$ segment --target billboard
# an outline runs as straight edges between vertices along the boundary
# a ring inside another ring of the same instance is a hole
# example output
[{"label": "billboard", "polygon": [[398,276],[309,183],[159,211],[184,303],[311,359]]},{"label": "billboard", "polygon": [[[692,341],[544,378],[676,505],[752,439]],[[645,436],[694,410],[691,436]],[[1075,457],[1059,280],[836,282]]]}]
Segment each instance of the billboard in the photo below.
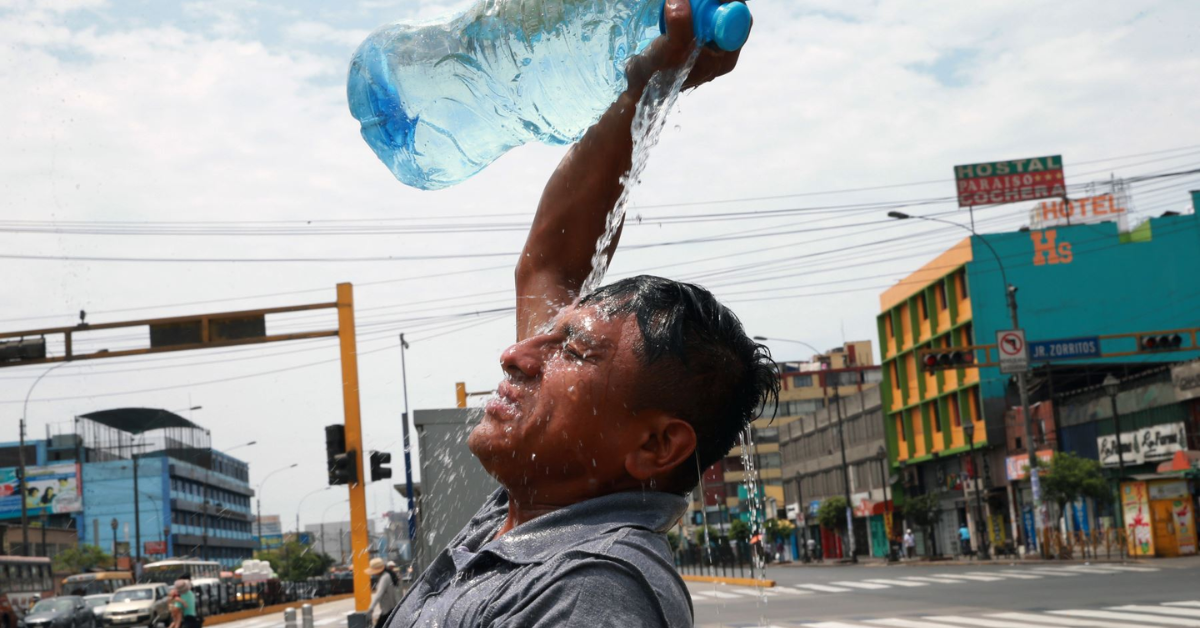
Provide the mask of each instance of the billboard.
[{"label": "billboard", "polygon": [[21,500],[24,498],[28,515],[32,517],[44,514],[55,514],[74,513],[83,510],[78,488],[78,470],[74,463],[64,464],[40,467],[26,467],[27,476],[26,485],[22,488],[16,468],[0,469],[0,519],[19,518],[21,511]]},{"label": "billboard", "polygon": [[1061,156],[1043,157],[955,166],[955,178],[957,186],[959,207],[973,207],[1067,196]]},{"label": "billboard", "polygon": [[1039,202],[1030,212],[1030,227],[1035,230],[1072,225],[1091,224],[1122,219],[1128,212],[1128,203],[1126,194],[1117,195],[1110,193],[1070,200],[1066,204],[1060,199]]},{"label": "billboard", "polygon": [[258,518],[258,534],[262,536],[278,536],[282,534],[282,529],[279,515],[267,515]]}]

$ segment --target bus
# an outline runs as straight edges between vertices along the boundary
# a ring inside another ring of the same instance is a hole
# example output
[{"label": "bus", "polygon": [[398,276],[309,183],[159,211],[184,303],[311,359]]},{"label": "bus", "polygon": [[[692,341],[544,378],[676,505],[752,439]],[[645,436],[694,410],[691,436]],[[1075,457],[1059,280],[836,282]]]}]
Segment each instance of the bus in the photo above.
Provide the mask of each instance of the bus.
[{"label": "bus", "polygon": [[219,562],[194,559],[169,559],[148,564],[143,568],[141,582],[162,583],[172,585],[186,573],[191,576],[192,589],[196,596],[197,614],[203,617],[223,612],[230,607],[230,583],[221,579],[223,568]]},{"label": "bus", "polygon": [[134,584],[133,574],[128,571],[100,571],[67,576],[62,582],[62,590],[64,594],[82,596],[111,593],[122,587]]},{"label": "bus", "polygon": [[[51,571],[51,560],[45,557],[0,556],[0,606],[4,601],[22,613],[29,608],[40,598],[51,597],[56,593]],[[14,624],[9,628],[15,628]]]}]

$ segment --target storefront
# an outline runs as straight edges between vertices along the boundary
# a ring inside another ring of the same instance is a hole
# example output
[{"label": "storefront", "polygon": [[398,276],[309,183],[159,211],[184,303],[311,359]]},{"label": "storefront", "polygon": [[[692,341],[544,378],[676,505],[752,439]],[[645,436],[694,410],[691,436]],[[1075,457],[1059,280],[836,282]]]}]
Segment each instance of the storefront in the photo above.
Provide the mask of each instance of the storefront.
[{"label": "storefront", "polygon": [[1194,512],[1195,501],[1192,495],[1191,482],[1185,479],[1172,478],[1168,479],[1149,479],[1121,483],[1121,500],[1130,556],[1147,556],[1170,557],[1193,555],[1197,554],[1197,537]]}]

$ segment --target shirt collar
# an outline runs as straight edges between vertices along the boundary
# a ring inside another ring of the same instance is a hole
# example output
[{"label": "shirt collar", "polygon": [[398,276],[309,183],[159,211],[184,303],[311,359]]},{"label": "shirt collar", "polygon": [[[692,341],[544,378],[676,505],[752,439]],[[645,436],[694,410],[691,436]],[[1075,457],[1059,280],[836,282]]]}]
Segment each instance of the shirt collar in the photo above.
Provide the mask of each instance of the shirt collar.
[{"label": "shirt collar", "polygon": [[[666,532],[686,511],[688,503],[684,496],[654,491],[628,492],[611,494],[577,503],[546,514],[518,526],[498,539],[490,540],[507,514],[508,494],[500,488],[492,497],[484,510],[493,513],[502,513],[494,524],[487,526],[489,537],[479,549],[479,554],[489,553],[509,562],[519,564],[538,563],[587,541],[622,528],[637,528],[656,533]],[[465,548],[453,548],[451,553],[456,567],[461,570],[476,556]]]}]

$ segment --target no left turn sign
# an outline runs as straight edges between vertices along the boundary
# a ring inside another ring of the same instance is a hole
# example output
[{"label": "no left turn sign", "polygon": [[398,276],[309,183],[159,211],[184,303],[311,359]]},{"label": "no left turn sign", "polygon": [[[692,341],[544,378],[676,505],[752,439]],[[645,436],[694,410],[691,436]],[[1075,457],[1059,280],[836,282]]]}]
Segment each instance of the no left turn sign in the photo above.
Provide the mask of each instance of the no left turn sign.
[{"label": "no left turn sign", "polygon": [[1030,363],[1027,344],[1023,330],[1001,330],[997,332],[996,340],[1000,359],[1000,372],[1007,374],[1018,373],[1028,371]]}]

